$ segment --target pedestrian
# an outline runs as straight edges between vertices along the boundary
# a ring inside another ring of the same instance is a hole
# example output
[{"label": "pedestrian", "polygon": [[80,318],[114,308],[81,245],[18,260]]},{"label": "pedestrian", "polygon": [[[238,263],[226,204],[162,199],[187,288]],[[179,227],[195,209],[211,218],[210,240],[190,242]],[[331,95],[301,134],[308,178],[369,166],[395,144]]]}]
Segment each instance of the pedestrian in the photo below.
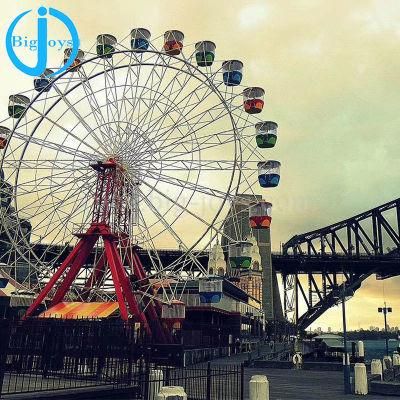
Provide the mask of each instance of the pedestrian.
[{"label": "pedestrian", "polygon": [[236,338],[235,343],[235,354],[236,354],[240,353],[240,349],[241,343],[239,338]]}]

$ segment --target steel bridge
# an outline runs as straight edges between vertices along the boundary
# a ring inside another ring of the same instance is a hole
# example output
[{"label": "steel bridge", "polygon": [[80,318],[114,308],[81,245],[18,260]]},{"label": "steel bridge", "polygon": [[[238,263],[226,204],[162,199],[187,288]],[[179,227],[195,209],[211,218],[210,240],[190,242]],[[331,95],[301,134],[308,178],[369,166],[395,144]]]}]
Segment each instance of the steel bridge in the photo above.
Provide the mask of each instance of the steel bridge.
[{"label": "steel bridge", "polygon": [[[400,274],[400,198],[392,201],[334,224],[302,234],[296,235],[283,245],[283,254],[273,256],[274,268],[282,274],[284,289],[284,311],[286,318],[296,324],[298,330],[304,330],[317,319],[327,310],[338,303],[345,296],[352,295],[361,285],[364,280],[373,275],[378,279],[386,279]],[[306,311],[300,315],[299,304],[301,300],[306,306]]]}]

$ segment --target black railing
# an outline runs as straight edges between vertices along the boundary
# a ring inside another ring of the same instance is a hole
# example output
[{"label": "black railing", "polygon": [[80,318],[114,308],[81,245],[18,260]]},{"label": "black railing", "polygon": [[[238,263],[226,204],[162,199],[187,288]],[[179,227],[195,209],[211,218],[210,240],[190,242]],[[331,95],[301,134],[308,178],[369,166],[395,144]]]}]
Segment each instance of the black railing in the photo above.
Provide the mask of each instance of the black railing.
[{"label": "black railing", "polygon": [[212,365],[209,362],[207,365],[195,366],[183,368],[160,367],[149,369],[146,374],[144,382],[142,380],[142,385],[145,390],[140,394],[144,397],[138,397],[138,399],[155,400],[158,393],[162,386],[182,386],[190,400],[243,400],[243,386],[244,370],[242,365]]},{"label": "black railing", "polygon": [[34,319],[26,321],[0,321],[0,393],[7,394],[63,390],[101,386],[118,389],[125,388],[137,399],[153,400],[161,387],[171,385],[184,387],[189,399],[205,400],[218,399],[241,400],[243,393],[243,368],[239,365],[213,366],[204,364],[181,368],[183,357],[183,345],[161,345],[149,342],[132,325],[118,321],[58,320],[48,320]]}]

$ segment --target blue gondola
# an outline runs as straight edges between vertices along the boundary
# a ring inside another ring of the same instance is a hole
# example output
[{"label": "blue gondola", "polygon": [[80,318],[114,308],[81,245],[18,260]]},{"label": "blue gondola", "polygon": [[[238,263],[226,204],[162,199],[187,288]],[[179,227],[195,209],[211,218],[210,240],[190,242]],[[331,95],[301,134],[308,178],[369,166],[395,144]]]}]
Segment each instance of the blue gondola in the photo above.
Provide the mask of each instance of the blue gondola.
[{"label": "blue gondola", "polygon": [[144,28],[136,28],[131,31],[131,49],[137,52],[147,51],[149,47],[151,34],[150,31]]},{"label": "blue gondola", "polygon": [[199,279],[199,292],[200,302],[204,304],[215,303],[219,303],[223,296],[223,278],[213,277],[209,277],[207,278],[203,278]]},{"label": "blue gondola", "polygon": [[270,161],[260,162],[257,164],[258,168],[258,175],[259,183],[261,187],[266,188],[274,187],[278,186],[280,179],[280,162],[272,160],[268,160]]},{"label": "blue gondola", "polygon": [[237,60],[231,60],[223,62],[222,66],[223,74],[223,80],[226,86],[236,86],[240,84],[243,76],[242,70],[243,68],[243,64],[241,61]]},{"label": "blue gondola", "polygon": [[50,81],[51,83],[51,78],[47,77],[52,74],[53,74],[54,71],[50,69],[46,69],[41,76],[35,79],[34,80],[34,87],[36,91],[41,92],[49,92],[51,88]]}]

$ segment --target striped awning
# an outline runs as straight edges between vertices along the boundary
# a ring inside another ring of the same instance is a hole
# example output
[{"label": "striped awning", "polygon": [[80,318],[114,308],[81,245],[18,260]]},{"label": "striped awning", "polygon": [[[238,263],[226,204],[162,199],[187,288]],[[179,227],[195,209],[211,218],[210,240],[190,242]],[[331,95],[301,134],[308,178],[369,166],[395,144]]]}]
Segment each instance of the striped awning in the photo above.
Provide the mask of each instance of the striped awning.
[{"label": "striped awning", "polygon": [[104,318],[108,317],[116,311],[119,307],[118,302],[92,302],[88,303],[80,302],[61,302],[44,312],[39,315],[39,317],[44,318],[76,319],[93,318]]}]

